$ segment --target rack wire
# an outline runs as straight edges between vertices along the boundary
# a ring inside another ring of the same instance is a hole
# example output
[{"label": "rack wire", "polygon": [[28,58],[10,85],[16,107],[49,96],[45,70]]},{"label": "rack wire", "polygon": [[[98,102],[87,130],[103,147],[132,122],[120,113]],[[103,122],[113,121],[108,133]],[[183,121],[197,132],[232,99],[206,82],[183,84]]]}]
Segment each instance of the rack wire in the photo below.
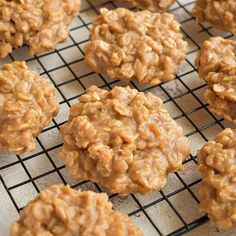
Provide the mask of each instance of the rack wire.
[{"label": "rack wire", "polygon": [[[195,1],[183,0],[178,0],[170,10],[181,24],[182,31],[189,44],[189,51],[186,59],[181,65],[175,80],[158,86],[146,87],[140,87],[135,81],[131,81],[128,85],[141,91],[153,93],[163,99],[164,104],[170,113],[179,124],[183,126],[186,135],[190,139],[191,149],[191,155],[184,161],[186,172],[174,173],[169,176],[168,184],[159,192],[154,192],[146,196],[134,194],[124,197],[108,193],[110,199],[113,203],[114,208],[126,213],[136,222],[146,235],[168,235],[175,236],[184,234],[208,221],[207,216],[199,212],[197,208],[199,201],[197,193],[198,187],[201,180],[199,174],[195,169],[196,165],[196,150],[223,129],[232,125],[211,113],[203,98],[203,94],[206,84],[198,78],[197,70],[194,65],[194,59],[203,41],[211,36],[220,35],[226,38],[232,38],[232,34],[224,34],[205,24],[198,25],[190,13]],[[52,184],[60,183],[69,184],[74,188],[89,189],[99,192],[107,191],[97,184],[86,181],[75,181],[69,177],[59,157],[59,152],[62,142],[59,133],[60,126],[67,120],[69,108],[90,85],[95,84],[102,88],[110,89],[115,85],[126,85],[118,80],[112,80],[101,74],[96,74],[83,65],[83,47],[88,41],[89,30],[93,19],[98,15],[100,7],[115,8],[120,5],[117,1],[97,0],[83,0],[82,8],[80,13],[71,26],[69,41],[57,47],[55,51],[42,54],[32,57],[27,57],[27,47],[16,50],[5,59],[0,59],[0,65],[15,60],[25,60],[30,68],[37,71],[43,76],[49,78],[57,89],[61,109],[57,117],[55,117],[49,127],[45,128],[37,138],[37,149],[32,153],[19,156],[8,153],[0,153],[0,207],[1,211],[0,222],[0,235],[7,235],[10,223],[18,218],[18,213],[27,203],[31,199],[36,196],[38,192]]]}]

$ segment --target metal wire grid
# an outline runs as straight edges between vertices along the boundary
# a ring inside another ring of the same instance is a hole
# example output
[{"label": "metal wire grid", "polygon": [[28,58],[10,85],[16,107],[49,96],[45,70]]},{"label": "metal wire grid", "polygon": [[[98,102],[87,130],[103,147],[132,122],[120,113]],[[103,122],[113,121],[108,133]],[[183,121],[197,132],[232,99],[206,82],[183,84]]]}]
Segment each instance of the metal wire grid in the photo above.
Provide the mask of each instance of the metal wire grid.
[{"label": "metal wire grid", "polygon": [[[198,200],[197,191],[200,180],[198,173],[194,170],[196,166],[195,154],[197,149],[206,141],[214,137],[216,133],[230,125],[222,119],[209,112],[208,106],[202,98],[205,83],[199,80],[193,63],[196,53],[200,48],[202,41],[213,35],[221,33],[206,25],[198,26],[191,15],[190,10],[195,1],[178,0],[175,5],[171,8],[170,12],[176,15],[182,26],[182,30],[190,46],[187,59],[182,63],[181,68],[175,80],[163,85],[148,87],[139,87],[133,80],[129,85],[141,91],[154,93],[162,98],[166,107],[177,122],[183,126],[193,148],[192,153],[185,162],[186,168],[186,173],[177,173],[171,174],[167,185],[162,191],[143,196],[132,194],[126,197],[121,197],[116,194],[109,194],[110,199],[113,203],[115,208],[127,213],[140,227],[146,235],[181,235],[202,224],[208,220],[206,216],[198,212],[197,208]],[[72,25],[69,42],[58,47],[55,51],[39,55],[32,58],[27,57],[27,63],[31,68],[39,71],[44,77],[48,77],[57,89],[60,102],[61,110],[58,116],[54,118],[50,126],[44,129],[37,139],[37,148],[34,154],[18,156],[7,153],[0,153],[0,184],[1,212],[5,211],[4,217],[11,222],[17,218],[19,212],[28,201],[44,188],[56,183],[69,183],[73,188],[91,189],[98,192],[105,191],[100,185],[86,181],[78,182],[70,179],[63,164],[58,157],[59,150],[62,144],[59,134],[59,128],[67,120],[69,108],[86,89],[90,84],[95,84],[100,87],[110,89],[114,86],[124,84],[119,81],[109,79],[103,75],[94,73],[83,66],[83,47],[87,42],[92,20],[99,12],[99,7],[116,8],[118,3],[112,1],[84,0],[82,9],[80,14]],[[0,64],[15,60],[25,60],[27,48],[14,51],[7,59],[0,60]],[[5,235],[6,229],[2,234],[0,229],[0,235]],[[228,34],[223,37],[233,37]]]}]

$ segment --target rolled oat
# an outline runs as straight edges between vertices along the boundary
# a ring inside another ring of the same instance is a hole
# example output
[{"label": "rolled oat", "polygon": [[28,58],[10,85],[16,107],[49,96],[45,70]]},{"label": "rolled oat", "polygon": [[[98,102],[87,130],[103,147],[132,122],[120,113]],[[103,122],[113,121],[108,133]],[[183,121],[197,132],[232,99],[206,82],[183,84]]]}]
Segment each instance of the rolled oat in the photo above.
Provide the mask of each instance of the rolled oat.
[{"label": "rolled oat", "polygon": [[236,123],[236,41],[224,39],[220,37],[213,37],[208,40],[204,42],[203,46],[198,55],[196,59],[196,64],[199,68],[199,73],[200,77],[206,81],[209,87],[205,93],[205,99],[209,102],[209,106],[210,110],[223,117],[228,120],[232,121]]},{"label": "rolled oat", "polygon": [[112,209],[112,204],[108,200],[108,196],[104,193],[97,193],[90,191],[80,192],[82,191],[72,189],[68,186],[58,185],[54,185],[42,191],[34,200],[30,202],[24,210],[20,214],[20,219],[11,226],[10,236],[63,236],[61,235],[70,236],[74,235],[83,236],[143,236],[142,232],[136,227],[128,217],[128,216]]},{"label": "rolled oat", "polygon": [[222,30],[231,32],[236,35],[236,1],[234,0],[197,0],[195,7],[193,9],[192,13],[196,18],[197,22],[201,23],[202,22],[208,22],[212,25]]},{"label": "rolled oat", "polygon": [[235,191],[236,181],[236,129],[233,130],[228,128],[218,134],[214,141],[207,142],[203,148],[199,150],[197,155],[198,159],[198,169],[202,174],[202,182],[199,190],[200,198],[200,210],[207,213],[210,220],[212,224],[217,224],[219,228],[225,229],[236,226],[236,195]]},{"label": "rolled oat", "polygon": [[64,142],[61,153],[67,168],[72,177],[81,180],[90,180],[98,183],[104,186],[108,189],[113,192],[126,194],[134,192],[145,194],[154,190],[160,190],[166,183],[168,173],[183,169],[182,163],[185,158],[189,154],[189,150],[187,138],[183,135],[183,130],[170,116],[164,107],[161,100],[150,93],[146,94],[142,93],[130,88],[115,87],[109,92],[93,86],[88,89],[86,94],[80,97],[79,102],[75,104],[71,107],[69,121],[61,127],[61,132]]},{"label": "rolled oat", "polygon": [[180,25],[174,19],[173,15],[166,13],[161,14],[144,11],[132,12],[126,9],[118,8],[114,10],[110,10],[102,8],[100,14],[94,21],[90,36],[91,42],[86,45],[85,50],[85,62],[90,68],[96,72],[106,73],[110,78],[116,78],[129,82],[133,77],[137,79],[140,84],[154,85],[174,79],[177,69],[177,65],[185,58],[187,50],[187,42],[184,41],[180,32]]},{"label": "rolled oat", "polygon": [[17,154],[21,154],[27,151],[31,151],[35,149],[35,142],[34,137],[38,135],[44,127],[48,125],[51,121],[52,117],[56,115],[59,109],[59,105],[55,97],[56,91],[55,89],[48,79],[41,78],[39,74],[33,71],[29,71],[25,63],[26,62],[16,62],[16,61],[11,64],[4,64],[0,70],[0,151],[9,151]]},{"label": "rolled oat", "polygon": [[12,48],[17,48],[25,44],[29,45],[31,55],[54,49],[58,43],[64,42],[68,37],[68,27],[74,17],[78,14],[80,6],[80,0],[26,0],[16,1],[0,0],[0,57],[5,57],[12,52]]}]

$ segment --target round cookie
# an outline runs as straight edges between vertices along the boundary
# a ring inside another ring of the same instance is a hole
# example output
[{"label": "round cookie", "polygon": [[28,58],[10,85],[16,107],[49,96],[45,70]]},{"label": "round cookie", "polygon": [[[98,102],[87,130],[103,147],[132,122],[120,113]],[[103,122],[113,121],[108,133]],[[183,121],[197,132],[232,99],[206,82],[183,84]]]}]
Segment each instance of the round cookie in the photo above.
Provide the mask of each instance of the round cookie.
[{"label": "round cookie", "polygon": [[189,154],[189,150],[187,138],[183,135],[183,130],[170,116],[159,98],[149,93],[145,94],[131,88],[115,87],[110,91],[103,90],[93,86],[87,90],[86,94],[81,96],[78,102],[71,107],[69,121],[61,127],[61,132],[64,142],[61,153],[67,168],[72,177],[81,180],[90,180],[99,183],[108,189],[113,192],[125,194],[132,193],[138,193],[145,194],[154,190],[160,190],[166,183],[168,173],[183,169],[182,163],[185,158]]},{"label": "round cookie", "polygon": [[97,193],[90,191],[80,192],[82,191],[72,189],[68,186],[58,185],[54,185],[42,191],[34,200],[30,202],[20,214],[20,219],[11,226],[10,236],[21,236],[25,235],[30,236],[38,235],[49,236],[74,235],[85,236],[135,236],[143,236],[143,234],[131,221],[128,216],[112,209],[112,204],[108,200],[108,196],[104,193]]},{"label": "round cookie", "polygon": [[205,79],[207,79],[206,78],[210,72],[225,72],[225,73],[230,71],[234,68],[236,67],[236,41],[231,40],[229,39],[225,39],[221,37],[211,37],[203,43],[201,50],[199,52],[197,57],[195,61],[196,66],[198,67],[199,73],[200,78]]},{"label": "round cookie", "polygon": [[207,22],[214,26],[215,27],[220,29],[224,31],[228,31],[234,33],[232,34],[236,34],[236,4],[235,0],[197,0],[192,12],[193,16],[195,16],[198,23]]},{"label": "round cookie", "polygon": [[52,117],[56,115],[59,109],[59,105],[56,99],[56,91],[54,87],[48,79],[41,78],[37,72],[29,71],[25,63],[26,62],[16,62],[16,61],[11,64],[4,64],[0,70],[0,151],[9,151],[17,154],[21,154],[27,151],[32,151],[36,148],[34,137],[38,135],[44,127],[48,125],[51,121]]},{"label": "round cookie", "polygon": [[198,169],[202,174],[202,182],[199,190],[200,198],[200,210],[207,213],[210,219],[211,223],[218,225],[219,228],[225,229],[236,226],[236,196],[235,192],[236,180],[236,129],[232,130],[232,129],[227,128],[217,135],[217,137],[212,141],[207,142],[203,148],[199,150],[197,155],[198,161]]},{"label": "round cookie", "polygon": [[68,37],[68,27],[72,20],[79,12],[80,4],[80,0],[46,0],[40,1],[36,0],[26,1],[15,1],[1,0],[0,3],[0,53],[0,57],[5,57],[12,52],[12,48],[17,48],[25,44],[29,45],[31,55],[55,49],[56,45],[65,41]]},{"label": "round cookie", "polygon": [[109,77],[127,81],[127,82],[134,78],[141,84],[154,85],[174,79],[179,63],[186,57],[187,47],[187,42],[183,41],[183,36],[180,32],[180,26],[178,22],[174,20],[174,16],[167,13],[153,13],[149,11],[141,11],[135,12],[122,8],[118,8],[114,10],[110,10],[102,8],[98,17],[94,21],[90,36],[91,41],[85,46],[85,63],[94,71],[100,73],[106,73]]},{"label": "round cookie", "polygon": [[121,2],[127,2],[134,6],[138,8],[151,10],[152,11],[162,12],[167,10],[173,3],[174,5],[175,0],[118,0]]},{"label": "round cookie", "polygon": [[205,93],[205,97],[209,104],[209,109],[213,112],[223,117],[227,120],[232,121],[236,124],[236,55],[236,42],[232,40],[224,39],[220,37],[213,37],[208,40],[204,42],[203,46],[198,55],[196,59],[196,65],[199,69],[199,73],[200,77],[206,81],[208,85],[208,88]]}]

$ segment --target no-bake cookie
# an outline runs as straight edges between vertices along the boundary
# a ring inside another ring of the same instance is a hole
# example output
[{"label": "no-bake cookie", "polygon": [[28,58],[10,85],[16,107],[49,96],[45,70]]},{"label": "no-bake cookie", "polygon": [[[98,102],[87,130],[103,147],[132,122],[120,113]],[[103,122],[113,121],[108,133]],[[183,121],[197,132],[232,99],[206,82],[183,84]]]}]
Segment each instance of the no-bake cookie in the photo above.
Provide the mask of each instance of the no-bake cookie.
[{"label": "no-bake cookie", "polygon": [[198,159],[198,169],[202,174],[202,182],[199,190],[200,198],[200,210],[207,213],[209,218],[212,223],[218,225],[219,228],[225,229],[236,226],[236,195],[235,191],[236,183],[236,129],[233,130],[228,128],[218,134],[214,141],[210,141],[206,143],[204,147],[199,151],[197,155]]},{"label": "no-bake cookie", "polygon": [[68,37],[68,27],[72,20],[79,12],[80,4],[80,0],[34,0],[14,1],[0,0],[0,57],[5,57],[13,51],[11,49],[20,47],[24,44],[29,45],[31,55],[54,49],[58,43],[64,42]]},{"label": "no-bake cookie", "polygon": [[192,12],[193,16],[195,16],[198,23],[204,22],[208,22],[212,25],[224,31],[228,31],[234,33],[232,34],[236,34],[236,1],[234,0],[197,0],[195,7],[194,7]]},{"label": "no-bake cookie", "polygon": [[112,209],[112,204],[108,200],[108,196],[104,193],[97,193],[90,191],[80,192],[82,191],[72,189],[68,186],[58,185],[54,185],[42,191],[34,200],[30,202],[20,214],[20,219],[11,226],[10,236],[33,236],[37,235],[48,236],[74,235],[83,236],[143,236],[143,234],[131,221],[128,216]]},{"label": "no-bake cookie", "polygon": [[220,37],[213,37],[208,40],[204,42],[203,46],[198,55],[196,59],[196,65],[199,69],[199,73],[200,77],[206,81],[208,85],[208,87],[205,93],[205,99],[209,102],[209,106],[210,110],[230,121],[236,122],[236,42],[232,40],[224,39]]},{"label": "no-bake cookie", "polygon": [[48,125],[51,121],[52,117],[56,115],[59,109],[59,105],[56,99],[56,90],[49,80],[41,77],[37,72],[29,71],[25,63],[26,62],[14,62],[11,64],[4,64],[0,70],[0,151],[9,151],[17,154],[21,154],[27,151],[31,151],[35,149],[35,142],[34,137],[38,135],[44,127]]},{"label": "no-bake cookie", "polygon": [[168,173],[183,169],[182,162],[189,153],[189,148],[187,139],[183,134],[183,129],[172,119],[163,105],[161,99],[149,93],[145,94],[130,88],[114,87],[110,92],[93,86],[87,90],[86,94],[81,96],[78,102],[71,107],[69,121],[62,126],[61,131],[64,142],[61,153],[67,168],[72,177],[81,180],[90,180],[98,183],[104,186],[112,192],[126,194],[134,192],[145,194],[154,190],[160,190],[166,183]]},{"label": "no-bake cookie", "polygon": [[118,0],[121,2],[127,2],[138,8],[145,9],[147,9],[153,11],[161,12],[166,10],[176,1],[174,0]]},{"label": "no-bake cookie", "polygon": [[85,62],[93,71],[101,73],[105,73],[112,78],[116,78],[129,82],[134,76],[140,84],[154,85],[174,79],[177,69],[178,64],[185,58],[187,50],[187,42],[183,41],[183,36],[180,32],[180,26],[178,22],[174,20],[174,15],[166,13],[153,13],[149,11],[144,11],[132,12],[123,8],[118,8],[114,10],[109,10],[104,8],[100,10],[101,15],[94,20],[90,36],[91,41],[85,46]]}]

